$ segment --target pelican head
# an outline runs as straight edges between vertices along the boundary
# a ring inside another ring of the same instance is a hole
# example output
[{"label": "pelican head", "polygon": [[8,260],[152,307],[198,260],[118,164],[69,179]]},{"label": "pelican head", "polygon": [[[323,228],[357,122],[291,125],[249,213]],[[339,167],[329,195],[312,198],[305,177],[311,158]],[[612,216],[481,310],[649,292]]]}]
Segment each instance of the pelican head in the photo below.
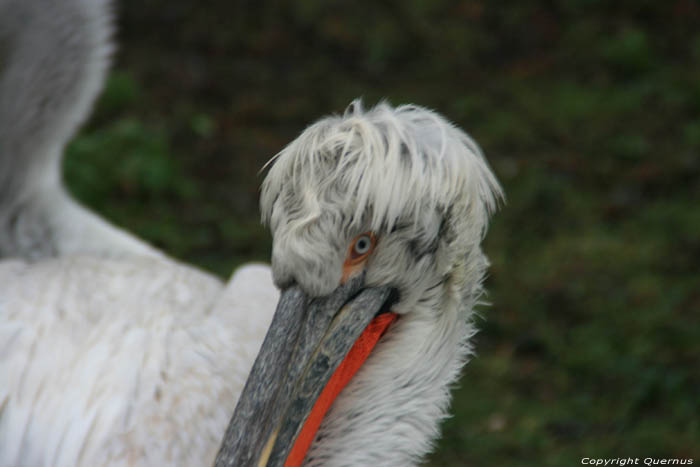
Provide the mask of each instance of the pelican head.
[{"label": "pelican head", "polygon": [[269,225],[273,236],[272,270],[275,283],[283,292],[271,327],[241,397],[218,458],[222,465],[284,465],[328,380],[370,323],[380,315],[390,313],[397,317],[396,326],[409,317],[417,322],[443,314],[459,314],[464,308],[471,308],[481,294],[481,283],[488,261],[479,248],[490,216],[502,192],[474,140],[433,111],[411,105],[393,108],[384,102],[367,111],[356,100],[342,116],[330,116],[312,125],[274,158],[262,187],[261,206],[263,221]]}]

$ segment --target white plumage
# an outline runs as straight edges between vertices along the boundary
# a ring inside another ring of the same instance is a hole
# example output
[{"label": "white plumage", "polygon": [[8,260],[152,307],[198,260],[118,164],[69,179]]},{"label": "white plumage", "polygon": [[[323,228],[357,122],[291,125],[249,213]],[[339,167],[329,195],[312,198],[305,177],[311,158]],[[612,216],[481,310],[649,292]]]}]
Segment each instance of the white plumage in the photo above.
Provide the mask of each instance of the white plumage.
[{"label": "white plumage", "polygon": [[268,267],[255,264],[239,269],[227,285],[213,277],[178,263],[147,258],[112,259],[77,255],[31,263],[7,260],[0,265],[0,466],[183,465],[210,465],[271,318],[277,298]]},{"label": "white plumage", "polygon": [[108,51],[108,0],[0,0],[0,39],[11,45],[0,78],[0,255],[6,259],[0,262],[0,467],[99,465],[211,465],[274,313],[280,289],[298,288],[311,298],[335,294],[343,280],[353,239],[365,231],[377,236],[376,248],[351,271],[363,290],[384,287],[397,291],[398,302],[386,302],[399,317],[327,413],[304,462],[316,466],[404,466],[414,464],[429,450],[449,403],[449,388],[469,354],[470,316],[482,293],[481,282],[488,263],[479,246],[489,217],[502,192],[474,141],[437,114],[416,106],[393,108],[384,103],[366,112],[355,102],[343,116],[325,118],[308,129],[276,157],[262,188],[261,210],[274,235],[272,266],[250,265],[239,269],[228,283],[172,259],[78,205],[62,188],[59,166],[63,147],[85,116],[101,85]]}]

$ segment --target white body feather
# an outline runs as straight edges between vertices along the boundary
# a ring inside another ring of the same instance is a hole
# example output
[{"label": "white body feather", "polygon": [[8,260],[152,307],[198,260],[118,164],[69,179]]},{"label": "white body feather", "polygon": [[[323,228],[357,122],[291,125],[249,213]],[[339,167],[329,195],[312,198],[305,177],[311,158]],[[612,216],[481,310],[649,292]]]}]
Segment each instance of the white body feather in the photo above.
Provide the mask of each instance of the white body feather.
[{"label": "white body feather", "polygon": [[141,240],[107,222],[73,200],[62,185],[61,162],[64,147],[87,116],[103,84],[112,48],[109,38],[112,30],[109,0],[0,0],[0,256],[13,256],[33,259],[75,253],[90,253],[113,257],[132,254],[158,256],[163,254]]},{"label": "white body feather", "polygon": [[1,467],[46,466],[183,466],[211,465],[238,397],[271,320],[277,298],[268,267],[256,264],[239,269],[227,285],[206,273],[172,262],[146,258],[106,259],[89,256],[73,256],[29,265],[21,261],[0,262],[0,463]]}]

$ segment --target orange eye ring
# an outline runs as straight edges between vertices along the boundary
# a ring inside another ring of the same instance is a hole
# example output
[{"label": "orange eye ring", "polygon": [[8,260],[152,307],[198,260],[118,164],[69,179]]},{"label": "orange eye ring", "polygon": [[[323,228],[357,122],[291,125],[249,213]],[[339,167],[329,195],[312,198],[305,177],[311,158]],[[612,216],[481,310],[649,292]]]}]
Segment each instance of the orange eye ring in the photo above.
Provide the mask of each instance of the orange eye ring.
[{"label": "orange eye ring", "polygon": [[354,238],[349,248],[345,264],[348,266],[357,265],[363,261],[373,252],[376,245],[376,237],[374,233],[370,231],[368,231]]}]

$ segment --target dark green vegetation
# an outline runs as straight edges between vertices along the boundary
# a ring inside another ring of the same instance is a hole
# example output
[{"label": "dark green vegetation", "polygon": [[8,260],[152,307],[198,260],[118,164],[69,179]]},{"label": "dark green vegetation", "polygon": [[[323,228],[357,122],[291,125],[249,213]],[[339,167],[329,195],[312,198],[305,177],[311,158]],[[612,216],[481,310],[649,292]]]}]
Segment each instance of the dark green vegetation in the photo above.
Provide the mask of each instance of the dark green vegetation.
[{"label": "dark green vegetation", "polygon": [[108,217],[174,255],[225,276],[241,261],[268,259],[270,242],[267,232],[258,225],[257,199],[261,165],[319,116],[340,111],[357,95],[370,104],[385,97],[393,103],[414,102],[436,109],[468,131],[481,145],[507,193],[508,204],[496,215],[484,247],[494,263],[487,284],[493,306],[482,309],[476,345],[479,356],[467,366],[436,452],[426,461],[429,466],[579,466],[581,457],[694,457],[700,463],[700,2],[692,0],[652,1],[557,0],[530,2],[387,0],[373,2],[281,1],[257,2],[129,1],[120,4],[117,63],[93,119],[70,147],[65,172],[75,195]]}]

